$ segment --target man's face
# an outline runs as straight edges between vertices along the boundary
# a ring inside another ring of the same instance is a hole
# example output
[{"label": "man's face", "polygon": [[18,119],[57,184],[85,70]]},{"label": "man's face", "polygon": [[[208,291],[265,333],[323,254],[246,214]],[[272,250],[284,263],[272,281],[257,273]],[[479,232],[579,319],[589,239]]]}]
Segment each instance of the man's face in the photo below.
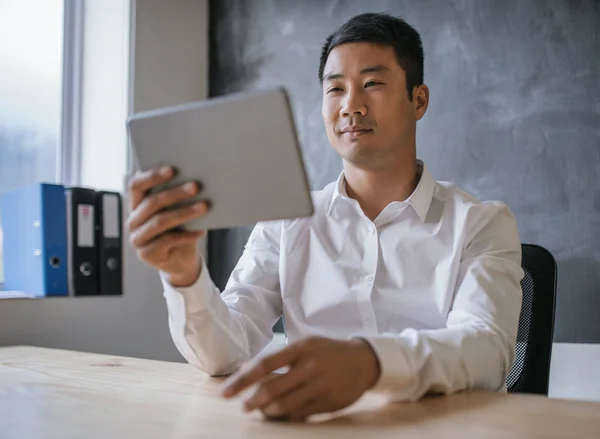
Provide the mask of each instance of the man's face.
[{"label": "man's face", "polygon": [[390,160],[405,155],[403,148],[408,148],[414,140],[417,119],[422,116],[417,108],[418,104],[410,100],[407,92],[405,72],[396,61],[394,49],[390,46],[362,42],[343,44],[332,49],[324,69],[322,113],[329,141],[335,150],[346,160],[361,168],[370,169],[380,167]]}]

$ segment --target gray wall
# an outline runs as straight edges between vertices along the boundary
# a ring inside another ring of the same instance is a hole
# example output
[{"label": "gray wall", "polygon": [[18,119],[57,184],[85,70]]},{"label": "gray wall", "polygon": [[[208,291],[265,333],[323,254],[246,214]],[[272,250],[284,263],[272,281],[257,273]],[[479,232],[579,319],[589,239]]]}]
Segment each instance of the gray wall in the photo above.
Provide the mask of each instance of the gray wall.
[{"label": "gray wall", "polygon": [[[0,299],[0,346],[22,344],[173,361],[183,361],[169,335],[167,311],[160,281],[157,272],[138,261],[124,236],[124,295],[120,297],[63,297],[39,299]],[[133,1],[132,54],[135,61],[132,72],[130,111],[141,111],[207,97],[208,69],[208,19],[207,0],[139,0]],[[127,214],[128,208],[124,207],[123,212]]]},{"label": "gray wall", "polygon": [[[358,12],[384,11],[402,16],[422,33],[425,52],[425,79],[432,92],[428,113],[418,128],[418,152],[438,180],[452,180],[481,199],[499,199],[507,202],[517,216],[523,242],[539,244],[549,249],[558,261],[559,273],[555,341],[600,342],[600,131],[600,2],[592,0],[570,1],[542,0],[414,1],[351,1],[219,0],[210,4],[210,95],[282,85],[290,91],[312,188],[321,188],[337,176],[342,163],[328,145],[320,114],[321,90],[316,77],[321,43],[334,28]],[[212,232],[208,238],[212,277],[223,287],[248,238],[249,228]]]}]

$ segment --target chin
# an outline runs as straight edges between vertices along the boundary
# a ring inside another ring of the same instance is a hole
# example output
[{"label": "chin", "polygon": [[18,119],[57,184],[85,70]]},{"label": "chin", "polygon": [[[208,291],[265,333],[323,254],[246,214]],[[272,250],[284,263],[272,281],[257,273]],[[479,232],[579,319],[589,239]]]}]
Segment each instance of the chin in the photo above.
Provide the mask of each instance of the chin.
[{"label": "chin", "polygon": [[369,167],[379,164],[382,155],[380,150],[373,145],[359,142],[351,142],[353,143],[343,142],[338,150],[343,159],[359,167]]},{"label": "chin", "polygon": [[342,150],[350,152],[357,154],[367,153],[371,151],[376,151],[379,149],[375,143],[372,139],[339,139],[339,145]]}]

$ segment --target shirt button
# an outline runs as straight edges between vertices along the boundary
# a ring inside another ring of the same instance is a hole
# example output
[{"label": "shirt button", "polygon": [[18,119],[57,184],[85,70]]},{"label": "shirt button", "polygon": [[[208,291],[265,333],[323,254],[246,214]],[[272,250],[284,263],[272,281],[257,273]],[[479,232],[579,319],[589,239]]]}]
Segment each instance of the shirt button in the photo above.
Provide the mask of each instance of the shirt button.
[{"label": "shirt button", "polygon": [[372,282],[374,278],[372,275],[368,275],[366,278],[367,283],[368,282]]},{"label": "shirt button", "polygon": [[376,234],[376,230],[377,231],[375,226],[372,226],[371,229],[371,233],[372,235]]}]

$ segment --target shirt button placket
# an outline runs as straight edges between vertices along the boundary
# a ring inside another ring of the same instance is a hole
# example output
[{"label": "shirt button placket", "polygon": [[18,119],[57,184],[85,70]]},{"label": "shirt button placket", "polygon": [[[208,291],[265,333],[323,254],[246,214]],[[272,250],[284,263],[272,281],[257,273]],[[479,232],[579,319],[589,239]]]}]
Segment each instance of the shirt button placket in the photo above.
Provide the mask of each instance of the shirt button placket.
[{"label": "shirt button placket", "polygon": [[361,313],[363,317],[363,329],[370,333],[376,333],[375,316],[372,301],[372,295],[377,268],[379,249],[379,239],[375,225],[371,224],[369,227],[369,233],[365,242],[365,254],[363,268],[366,273],[363,277],[364,288],[362,288],[363,294],[361,298]]}]

